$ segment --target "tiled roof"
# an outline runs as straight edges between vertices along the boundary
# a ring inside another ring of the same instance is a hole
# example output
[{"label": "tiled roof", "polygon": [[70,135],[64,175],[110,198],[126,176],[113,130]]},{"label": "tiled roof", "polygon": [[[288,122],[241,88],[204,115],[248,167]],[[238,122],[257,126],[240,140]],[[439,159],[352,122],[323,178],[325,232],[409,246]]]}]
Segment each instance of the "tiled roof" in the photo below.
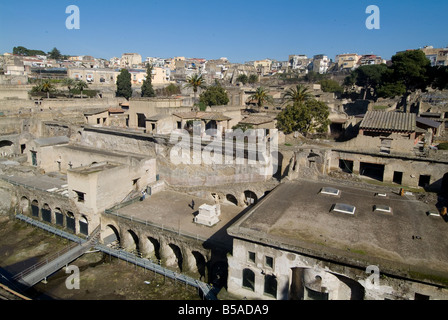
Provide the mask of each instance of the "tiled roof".
[{"label": "tiled roof", "polygon": [[274,119],[273,117],[265,116],[250,115],[239,122],[239,123],[246,124],[251,124],[255,125],[260,124],[272,122]]},{"label": "tiled roof", "polygon": [[415,132],[416,128],[416,114],[410,113],[391,112],[379,111],[368,111],[365,115],[360,125],[360,129],[370,131],[368,130],[375,131],[400,132]]},{"label": "tiled roof", "polygon": [[183,119],[192,119],[211,120],[222,121],[231,120],[231,118],[226,116],[221,113],[215,112],[181,112],[172,114]]}]

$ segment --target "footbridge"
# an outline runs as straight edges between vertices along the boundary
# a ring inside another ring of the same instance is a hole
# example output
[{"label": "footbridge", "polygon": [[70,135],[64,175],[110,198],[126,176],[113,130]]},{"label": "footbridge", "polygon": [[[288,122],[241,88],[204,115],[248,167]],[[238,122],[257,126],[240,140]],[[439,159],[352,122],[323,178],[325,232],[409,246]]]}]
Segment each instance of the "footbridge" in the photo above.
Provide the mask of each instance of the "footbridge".
[{"label": "footbridge", "polygon": [[81,256],[91,248],[98,242],[100,228],[96,228],[89,239],[82,239],[65,232],[52,227],[23,215],[19,214],[15,216],[21,220],[33,225],[41,228],[70,240],[74,241],[71,245],[28,268],[17,274],[13,278],[13,280],[25,289],[29,288],[48,277]]},{"label": "footbridge", "polygon": [[73,242],[73,244],[59,252],[52,255],[45,260],[36,264],[14,276],[12,279],[26,289],[45,279],[60,269],[81,256],[90,249],[93,248],[120,259],[157,273],[164,276],[197,288],[202,292],[204,299],[209,300],[216,300],[216,293],[213,287],[206,283],[180,273],[178,273],[163,267],[158,263],[149,259],[143,258],[122,249],[117,249],[104,245],[98,243],[100,228],[98,227],[87,239],[83,239],[74,235],[54,227],[21,214],[16,214],[16,218],[32,225],[69,240]]}]

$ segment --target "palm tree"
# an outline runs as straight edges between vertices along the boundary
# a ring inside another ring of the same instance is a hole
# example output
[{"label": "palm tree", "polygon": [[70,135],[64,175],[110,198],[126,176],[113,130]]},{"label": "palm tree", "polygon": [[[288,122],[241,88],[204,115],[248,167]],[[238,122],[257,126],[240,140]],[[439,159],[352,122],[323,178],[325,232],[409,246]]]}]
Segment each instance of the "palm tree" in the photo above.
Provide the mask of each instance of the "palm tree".
[{"label": "palm tree", "polygon": [[75,89],[79,90],[81,95],[81,100],[83,96],[82,95],[84,89],[88,88],[88,84],[85,81],[81,80],[77,80],[79,81],[76,81],[75,85]]},{"label": "palm tree", "polygon": [[194,100],[196,103],[197,97],[197,92],[199,88],[205,88],[205,80],[202,76],[202,75],[197,74],[193,74],[193,75],[188,77],[186,87],[189,87],[193,88],[194,94]]},{"label": "palm tree", "polygon": [[269,95],[265,88],[261,87],[258,87],[255,92],[255,93],[248,98],[251,100],[256,100],[257,102],[258,107],[259,111],[258,109],[259,112],[261,108],[266,102],[272,102],[273,100],[272,96]]},{"label": "palm tree", "polygon": [[50,98],[50,92],[54,91],[55,89],[55,87],[53,83],[48,79],[45,79],[39,86],[39,91],[42,92],[46,92],[47,94],[47,98]]},{"label": "palm tree", "polygon": [[71,89],[75,84],[75,80],[71,78],[65,78],[62,83],[62,84],[68,88],[69,94],[69,99],[71,96]]},{"label": "palm tree", "polygon": [[291,104],[301,103],[311,99],[313,97],[308,88],[300,84],[299,84],[294,88],[290,88],[284,93],[283,98],[286,102],[287,103],[293,103]]}]

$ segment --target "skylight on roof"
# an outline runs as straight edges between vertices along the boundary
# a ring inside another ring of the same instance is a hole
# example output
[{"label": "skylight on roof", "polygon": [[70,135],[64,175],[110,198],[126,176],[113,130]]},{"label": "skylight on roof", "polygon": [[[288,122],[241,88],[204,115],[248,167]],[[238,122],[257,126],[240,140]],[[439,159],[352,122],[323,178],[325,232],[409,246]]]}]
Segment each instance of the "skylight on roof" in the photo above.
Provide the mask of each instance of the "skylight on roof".
[{"label": "skylight on roof", "polygon": [[352,214],[353,215],[355,213],[356,207],[353,206],[348,204],[336,203],[333,207],[332,211],[335,211],[348,214]]},{"label": "skylight on roof", "polygon": [[327,187],[323,187],[320,192],[320,193],[336,196],[340,194],[340,190],[336,189],[337,188]]},{"label": "skylight on roof", "polygon": [[374,211],[378,211],[388,213],[392,213],[392,208],[386,205],[374,205]]}]

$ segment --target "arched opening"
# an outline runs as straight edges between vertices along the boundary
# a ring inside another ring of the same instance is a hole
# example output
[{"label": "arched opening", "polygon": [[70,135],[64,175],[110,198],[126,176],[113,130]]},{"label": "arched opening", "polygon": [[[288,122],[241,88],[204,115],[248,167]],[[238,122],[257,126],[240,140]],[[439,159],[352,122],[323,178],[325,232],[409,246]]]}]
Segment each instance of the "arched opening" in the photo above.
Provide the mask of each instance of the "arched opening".
[{"label": "arched opening", "polygon": [[226,196],[226,200],[232,203],[237,206],[238,206],[238,201],[235,196],[231,194],[227,194]]},{"label": "arched opening", "polygon": [[148,237],[148,240],[151,244],[153,249],[152,252],[153,256],[158,260],[162,259],[161,258],[160,251],[160,244],[158,240],[154,238],[150,237]]},{"label": "arched opening", "polygon": [[56,225],[63,226],[64,224],[64,216],[61,209],[61,208],[56,207],[54,211],[55,213],[55,221]]},{"label": "arched opening", "polygon": [[254,272],[250,269],[246,268],[247,269],[243,269],[242,274],[242,287],[249,290],[254,291],[255,289],[255,276]]},{"label": "arched opening", "polygon": [[24,196],[23,196],[20,201],[19,208],[20,212],[25,215],[29,215],[30,211],[30,203],[28,198]]},{"label": "arched opening", "polygon": [[200,276],[200,280],[205,279],[206,279],[206,261],[203,255],[200,253],[196,251],[192,251],[192,255],[194,256],[196,262],[196,266],[199,274]]},{"label": "arched opening", "polygon": [[169,244],[169,246],[173,252],[176,258],[176,263],[180,271],[181,273],[183,269],[183,267],[182,269],[183,263],[183,258],[181,250],[177,245],[173,244]]},{"label": "arched opening", "polygon": [[51,223],[51,209],[47,203],[45,203],[42,208],[41,210],[42,216],[42,220],[45,222]]},{"label": "arched opening", "polygon": [[108,246],[115,248],[116,248],[120,246],[120,238],[118,230],[112,225],[107,225],[103,233],[103,243]]},{"label": "arched opening", "polygon": [[39,204],[37,200],[33,200],[31,204],[31,212],[33,217],[39,217]]},{"label": "arched opening", "polygon": [[128,234],[129,234],[132,240],[133,241],[127,241],[126,245],[126,249],[136,254],[139,254],[140,252],[139,239],[136,233],[132,230],[128,230]]},{"label": "arched opening", "polygon": [[13,142],[12,142],[8,140],[4,140],[0,141],[0,156],[7,156],[15,153],[14,152]]},{"label": "arched opening", "polygon": [[253,191],[247,190],[245,192],[244,190],[245,203],[249,206],[255,204],[257,204],[256,203],[258,199],[256,195]]},{"label": "arched opening", "polygon": [[79,220],[79,227],[80,233],[84,235],[88,235],[88,221],[86,216],[82,215]]},{"label": "arched opening", "polygon": [[75,218],[74,214],[72,212],[68,211],[67,210],[66,217],[66,228],[70,231],[74,233],[76,233]]},{"label": "arched opening", "polygon": [[264,294],[277,298],[277,280],[275,276],[273,275],[266,275],[264,281]]}]

